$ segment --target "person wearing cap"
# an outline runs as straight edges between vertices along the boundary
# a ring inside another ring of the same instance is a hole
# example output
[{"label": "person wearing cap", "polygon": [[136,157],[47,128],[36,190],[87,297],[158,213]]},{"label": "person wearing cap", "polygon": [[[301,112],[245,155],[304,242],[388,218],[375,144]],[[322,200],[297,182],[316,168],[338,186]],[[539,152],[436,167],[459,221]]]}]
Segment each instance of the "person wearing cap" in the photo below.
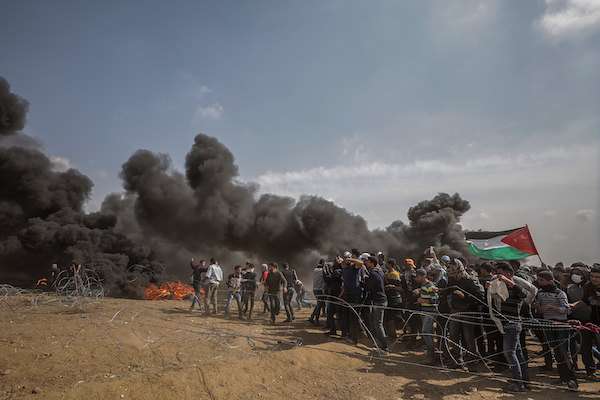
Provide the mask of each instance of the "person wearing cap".
[{"label": "person wearing cap", "polygon": [[377,344],[379,351],[385,354],[389,351],[388,345],[383,324],[384,324],[384,312],[387,305],[387,298],[385,293],[384,280],[384,275],[383,271],[377,264],[379,258],[372,256],[368,256],[361,260],[368,271],[368,274],[365,281],[366,303],[372,306],[369,313],[370,319],[370,328]]}]

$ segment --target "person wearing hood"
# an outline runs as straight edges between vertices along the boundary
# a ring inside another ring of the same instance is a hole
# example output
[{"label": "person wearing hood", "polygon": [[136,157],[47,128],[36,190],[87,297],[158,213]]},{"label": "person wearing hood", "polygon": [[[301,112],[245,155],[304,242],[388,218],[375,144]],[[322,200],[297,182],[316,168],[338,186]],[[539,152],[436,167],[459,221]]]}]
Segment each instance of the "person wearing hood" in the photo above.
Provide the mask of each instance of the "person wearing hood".
[{"label": "person wearing hood", "polygon": [[[448,325],[449,329],[449,336],[453,344],[452,349],[453,358],[458,362],[463,358],[464,365],[475,372],[478,368],[477,361],[480,357],[477,348],[475,338],[475,326],[479,321],[479,317],[472,317],[479,312],[481,304],[484,304],[484,290],[479,283],[472,279],[467,272],[463,263],[459,259],[455,259],[449,264],[448,275],[449,279],[447,288],[443,290],[443,295],[447,296],[452,314],[460,313],[460,317],[451,320]],[[461,358],[461,351],[463,347],[466,350]],[[457,347],[457,343],[462,343],[462,348]]]},{"label": "person wearing hood", "polygon": [[544,329],[544,335],[547,341],[548,346],[552,348],[559,372],[561,383],[566,384],[569,390],[578,390],[578,385],[575,375],[575,371],[569,348],[570,338],[570,328],[567,322],[568,315],[570,308],[566,293],[555,285],[553,274],[547,271],[544,271],[537,274],[539,290],[534,301],[534,306],[538,312],[544,319],[552,323]]}]

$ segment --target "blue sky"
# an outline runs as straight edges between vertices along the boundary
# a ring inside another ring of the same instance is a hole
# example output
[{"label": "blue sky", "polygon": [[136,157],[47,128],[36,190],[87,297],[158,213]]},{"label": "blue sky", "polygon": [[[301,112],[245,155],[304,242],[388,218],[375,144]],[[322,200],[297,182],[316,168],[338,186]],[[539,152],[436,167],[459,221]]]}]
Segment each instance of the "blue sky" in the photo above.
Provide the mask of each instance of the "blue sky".
[{"label": "blue sky", "polygon": [[529,223],[548,261],[600,260],[599,175],[600,111],[600,0],[555,0],[518,2],[466,0],[441,1],[202,1],[4,2],[0,19],[0,72],[31,105],[26,132],[40,139],[50,154],[90,175],[96,185],[89,209],[95,209],[108,192],[121,190],[118,172],[122,163],[139,147],[167,153],[179,169],[195,135],[200,131],[217,137],[234,151],[243,180],[260,182],[262,190],[297,196],[303,193],[319,194],[367,218],[371,227],[383,226],[406,213],[409,206],[440,191],[459,192],[474,206],[463,222],[468,228],[502,229]]}]

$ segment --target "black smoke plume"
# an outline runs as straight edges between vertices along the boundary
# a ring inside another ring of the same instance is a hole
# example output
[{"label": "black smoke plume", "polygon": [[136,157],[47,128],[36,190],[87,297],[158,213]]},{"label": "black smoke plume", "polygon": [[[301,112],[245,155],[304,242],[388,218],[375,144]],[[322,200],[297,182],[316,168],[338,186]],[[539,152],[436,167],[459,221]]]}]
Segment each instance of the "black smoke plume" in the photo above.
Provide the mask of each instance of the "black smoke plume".
[{"label": "black smoke plume", "polygon": [[[65,267],[72,262],[81,263],[96,269],[103,278],[107,292],[114,295],[139,296],[146,282],[162,269],[162,265],[156,260],[150,247],[136,243],[126,236],[116,231],[117,217],[112,213],[84,213],[83,206],[90,194],[93,184],[89,178],[74,169],[61,172],[55,171],[49,158],[25,135],[19,132],[24,126],[28,103],[12,92],[6,80],[0,78],[0,133],[2,133],[0,149],[0,243],[0,281],[30,286],[38,279],[47,275],[53,262]],[[137,272],[133,265],[142,266],[145,274]]]},{"label": "black smoke plume", "polygon": [[54,170],[50,160],[32,139],[18,131],[24,128],[29,103],[10,91],[8,83],[0,77],[0,241],[0,282],[31,283],[44,274],[53,262],[63,265],[74,262],[92,266],[101,272],[111,295],[137,296],[148,280],[157,278],[163,268],[181,277],[187,275],[186,261],[193,255],[204,258],[214,257],[231,262],[247,259],[263,262],[267,260],[292,261],[300,272],[308,269],[318,257],[331,257],[354,247],[368,252],[381,251],[398,258],[409,257],[420,259],[428,246],[434,246],[440,254],[458,255],[466,254],[460,218],[471,206],[458,195],[439,194],[410,208],[407,222],[395,221],[385,229],[369,230],[365,220],[330,201],[316,196],[302,196],[298,199],[268,194],[258,195],[257,185],[241,182],[233,153],[215,138],[202,134],[197,135],[186,159],[184,174],[174,170],[167,155],[139,149],[124,163],[120,174],[125,192],[107,196],[98,213],[85,213],[83,207],[89,197],[93,184],[89,178],[73,169],[62,172]]},{"label": "black smoke plume", "polygon": [[238,179],[238,170],[232,153],[215,138],[199,133],[186,157],[185,176],[172,169],[168,156],[140,149],[123,164],[121,175],[126,190],[134,200],[133,204],[135,217],[141,228],[150,236],[157,236],[182,245],[191,252],[205,255],[235,251],[250,257],[265,259],[290,260],[303,263],[320,256],[332,256],[351,248],[385,252],[396,256],[421,258],[424,248],[435,246],[441,254],[459,255],[465,252],[464,237],[458,220],[471,206],[457,194],[451,195],[440,193],[431,200],[421,202],[409,210],[407,224],[397,220],[384,230],[370,231],[364,219],[325,199],[314,196],[303,196],[298,200],[266,193],[257,198],[255,185],[241,183]]}]

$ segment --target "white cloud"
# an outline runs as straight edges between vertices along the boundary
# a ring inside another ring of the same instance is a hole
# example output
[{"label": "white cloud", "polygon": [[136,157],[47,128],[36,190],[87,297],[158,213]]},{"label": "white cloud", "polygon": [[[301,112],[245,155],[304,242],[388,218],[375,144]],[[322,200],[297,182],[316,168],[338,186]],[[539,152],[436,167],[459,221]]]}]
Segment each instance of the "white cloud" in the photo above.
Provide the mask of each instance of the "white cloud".
[{"label": "white cloud", "polygon": [[199,106],[196,110],[194,115],[194,119],[210,119],[217,120],[221,118],[224,112],[224,108],[221,104],[217,102],[206,106]]},{"label": "white cloud", "polygon": [[488,220],[490,219],[490,215],[484,211],[481,211],[479,214],[479,218],[483,220]]},{"label": "white cloud", "polygon": [[570,160],[574,157],[594,156],[594,150],[583,147],[575,146],[570,148],[564,147],[552,148],[538,152],[490,156],[450,162],[432,159],[428,160],[419,160],[405,164],[378,162],[378,161],[336,166],[327,168],[322,166],[298,171],[276,172],[269,171],[259,176],[256,181],[261,185],[272,188],[277,186],[344,181],[366,178],[382,178],[387,179],[432,176],[438,177],[461,174],[493,174],[503,173],[507,170],[533,169],[557,162]]},{"label": "white cloud", "polygon": [[70,160],[64,157],[56,156],[51,156],[50,159],[52,167],[53,170],[57,172],[64,172],[72,168],[72,164]]},{"label": "white cloud", "polygon": [[557,215],[557,211],[555,210],[545,210],[543,214],[545,217],[552,218],[556,216]]},{"label": "white cloud", "polygon": [[578,210],[575,214],[576,218],[581,222],[587,222],[591,220],[595,215],[595,211],[591,209],[580,209],[582,210]]},{"label": "white cloud", "polygon": [[536,23],[546,35],[554,39],[559,39],[565,37],[571,37],[575,35],[588,33],[596,30],[600,28],[600,0],[546,0],[544,13]]}]

